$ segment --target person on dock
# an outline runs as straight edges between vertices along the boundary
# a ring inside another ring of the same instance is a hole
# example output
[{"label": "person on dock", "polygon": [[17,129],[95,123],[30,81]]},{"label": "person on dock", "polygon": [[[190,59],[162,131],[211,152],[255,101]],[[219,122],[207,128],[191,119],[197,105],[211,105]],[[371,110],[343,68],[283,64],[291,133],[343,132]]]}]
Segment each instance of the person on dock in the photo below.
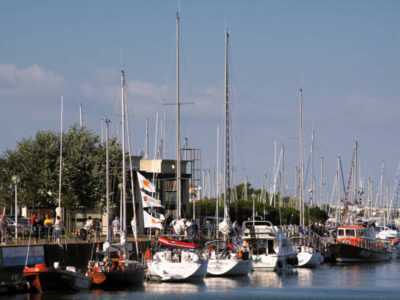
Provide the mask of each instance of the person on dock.
[{"label": "person on dock", "polygon": [[44,226],[47,234],[46,243],[49,242],[49,241],[51,237],[53,222],[53,221],[46,213],[46,217],[44,221]]},{"label": "person on dock", "polygon": [[44,222],[45,220],[44,214],[43,216],[42,214],[39,220],[39,224],[38,228],[39,230],[38,235],[39,233],[39,239],[43,237],[45,232]]},{"label": "person on dock", "polygon": [[88,241],[90,235],[94,225],[93,220],[91,216],[89,216],[85,223],[84,228],[86,232],[86,237]]},{"label": "person on dock", "polygon": [[57,215],[56,220],[54,224],[55,234],[57,244],[58,243],[60,243],[61,224],[61,219],[59,215],[58,217]]},{"label": "person on dock", "polygon": [[120,227],[119,217],[117,216],[116,216],[112,223],[112,228],[114,240],[115,240],[115,239],[119,233]]},{"label": "person on dock", "polygon": [[1,240],[1,244],[5,244],[6,242],[6,233],[8,224],[7,223],[5,219],[5,215],[2,215],[0,221],[0,226]]},{"label": "person on dock", "polygon": [[36,245],[38,242],[40,226],[39,220],[36,216],[34,220],[33,219],[32,228],[32,234],[34,237]]}]

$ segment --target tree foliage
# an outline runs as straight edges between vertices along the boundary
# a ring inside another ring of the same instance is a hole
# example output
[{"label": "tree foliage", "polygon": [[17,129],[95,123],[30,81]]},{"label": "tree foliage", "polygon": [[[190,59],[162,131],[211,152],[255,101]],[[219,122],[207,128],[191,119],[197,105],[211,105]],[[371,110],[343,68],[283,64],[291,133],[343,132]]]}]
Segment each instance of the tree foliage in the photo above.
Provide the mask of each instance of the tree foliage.
[{"label": "tree foliage", "polygon": [[[4,205],[11,205],[14,201],[14,186],[11,181],[12,175],[19,175],[21,180],[18,186],[18,202],[29,207],[43,207],[54,208],[58,204],[60,153],[60,133],[48,131],[39,131],[34,138],[24,139],[18,143],[15,150],[7,150],[0,159],[0,198]],[[100,205],[105,192],[105,146],[100,143],[99,136],[84,128],[79,128],[75,125],[63,134],[62,171],[62,189],[61,198],[63,207],[72,210],[93,208]],[[111,189],[117,189],[118,172],[120,171],[121,153],[120,145],[114,140],[110,140]]]}]

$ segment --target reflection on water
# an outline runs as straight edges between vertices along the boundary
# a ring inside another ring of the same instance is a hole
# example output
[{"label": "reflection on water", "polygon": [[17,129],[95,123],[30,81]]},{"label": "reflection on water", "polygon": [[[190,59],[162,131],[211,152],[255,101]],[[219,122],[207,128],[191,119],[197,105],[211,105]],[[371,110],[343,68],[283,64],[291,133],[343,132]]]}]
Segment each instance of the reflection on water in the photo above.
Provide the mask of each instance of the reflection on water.
[{"label": "reflection on water", "polygon": [[251,279],[251,284],[252,286],[263,287],[282,287],[282,278],[286,276],[288,274],[283,274],[279,275],[278,273],[270,271],[254,271],[256,272],[252,272],[249,276]]},{"label": "reflection on water", "polygon": [[63,294],[33,295],[26,294],[9,297],[6,299],[30,300],[65,299],[84,300],[88,299],[93,300],[145,299],[179,299],[202,300],[215,299],[221,297],[242,299],[259,298],[308,299],[331,299],[348,298],[349,295],[356,296],[360,299],[399,299],[400,291],[400,285],[397,281],[400,277],[400,260],[396,261],[377,264],[352,264],[334,265],[326,264],[314,269],[306,269],[298,268],[294,274],[278,274],[274,272],[265,272],[259,271],[250,273],[249,276],[228,278],[218,277],[206,278],[202,281],[197,283],[169,283],[145,282],[142,287],[136,289],[109,291],[98,290],[68,295]]},{"label": "reflection on water", "polygon": [[313,269],[303,268],[298,268],[297,270],[298,286],[310,286],[312,285],[313,275]]},{"label": "reflection on water", "polygon": [[248,286],[250,282],[250,278],[247,276],[239,276],[237,277],[226,278],[222,277],[213,277],[205,278],[205,280],[204,281],[208,292],[226,292],[231,291],[236,288],[245,287],[243,286]]},{"label": "reflection on water", "polygon": [[174,293],[182,294],[189,293],[187,294],[193,293],[197,293],[203,290],[204,290],[205,286],[204,281],[199,281],[201,282],[191,283],[181,283],[173,282],[175,283],[161,282],[145,282],[144,284],[146,293],[147,292],[148,292],[160,294],[172,294],[170,293],[176,294]]}]

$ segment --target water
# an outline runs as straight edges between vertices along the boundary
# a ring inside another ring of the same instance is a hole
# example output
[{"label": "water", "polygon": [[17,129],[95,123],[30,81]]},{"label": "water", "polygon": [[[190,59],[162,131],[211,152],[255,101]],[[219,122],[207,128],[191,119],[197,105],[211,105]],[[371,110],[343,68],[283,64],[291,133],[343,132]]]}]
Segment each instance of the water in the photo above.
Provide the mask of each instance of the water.
[{"label": "water", "polygon": [[10,299],[30,299],[34,300],[45,299],[99,299],[103,300],[132,299],[189,299],[193,300],[218,299],[224,298],[231,299],[346,299],[400,299],[400,261],[372,264],[335,265],[325,264],[315,269],[298,269],[296,273],[279,275],[273,272],[253,272],[247,277],[225,278],[206,278],[203,282],[195,284],[191,283],[167,283],[145,282],[141,288],[121,291],[110,291],[94,290],[84,293],[65,295],[54,294],[42,295],[20,295],[14,296]]}]

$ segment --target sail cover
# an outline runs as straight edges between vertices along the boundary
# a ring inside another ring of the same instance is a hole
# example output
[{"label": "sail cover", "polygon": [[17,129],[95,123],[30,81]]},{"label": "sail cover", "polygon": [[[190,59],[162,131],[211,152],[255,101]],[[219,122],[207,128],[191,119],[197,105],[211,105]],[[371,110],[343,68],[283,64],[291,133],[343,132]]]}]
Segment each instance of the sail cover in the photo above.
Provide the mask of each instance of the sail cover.
[{"label": "sail cover", "polygon": [[196,244],[192,243],[177,241],[170,240],[166,238],[162,237],[159,237],[158,242],[164,245],[172,247],[187,249],[195,249],[200,248],[200,246]]}]

